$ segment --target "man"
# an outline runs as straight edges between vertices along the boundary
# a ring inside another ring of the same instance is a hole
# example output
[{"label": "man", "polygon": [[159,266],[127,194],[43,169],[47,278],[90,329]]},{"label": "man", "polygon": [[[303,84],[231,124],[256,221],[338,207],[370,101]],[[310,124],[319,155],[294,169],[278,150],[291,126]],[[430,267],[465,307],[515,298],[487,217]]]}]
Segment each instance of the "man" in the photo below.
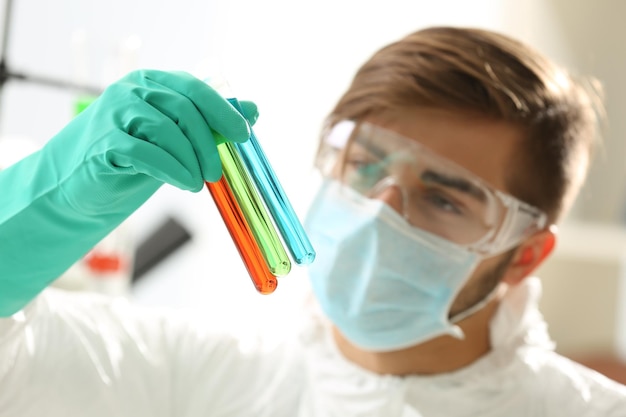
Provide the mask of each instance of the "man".
[{"label": "man", "polygon": [[[197,192],[204,180],[216,181],[220,172],[212,129],[232,140],[246,140],[246,124],[214,91],[186,75],[155,72],[134,73],[117,83],[39,152],[1,174],[0,187],[15,197],[3,203],[0,232],[12,240],[0,244],[0,306],[7,319],[0,323],[0,346],[2,350],[0,415],[98,415],[336,416],[622,416],[626,411],[626,388],[554,353],[537,305],[541,284],[529,275],[552,252],[556,239],[555,225],[571,205],[583,181],[592,150],[596,122],[592,96],[562,70],[531,49],[511,39],[489,31],[453,28],[430,28],[412,34],[378,51],[363,66],[326,121],[316,164],[325,179],[304,222],[318,253],[310,268],[311,286],[317,302],[301,335],[280,344],[242,343],[166,313],[141,310],[119,301],[47,290],[20,311],[55,275],[148,198],[164,181]],[[36,249],[61,234],[66,240],[48,255]],[[251,123],[256,119],[256,108],[248,102],[246,112]],[[37,260],[36,272],[25,260]]]}]

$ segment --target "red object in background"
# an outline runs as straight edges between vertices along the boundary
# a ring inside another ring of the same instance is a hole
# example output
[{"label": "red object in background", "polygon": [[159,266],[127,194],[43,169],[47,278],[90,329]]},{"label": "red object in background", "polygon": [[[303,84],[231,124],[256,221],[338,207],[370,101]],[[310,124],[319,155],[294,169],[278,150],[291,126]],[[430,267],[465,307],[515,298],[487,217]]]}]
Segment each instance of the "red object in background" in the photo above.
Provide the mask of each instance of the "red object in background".
[{"label": "red object in background", "polygon": [[122,258],[117,255],[113,255],[103,254],[95,252],[92,252],[85,257],[85,261],[87,265],[92,271],[100,273],[116,272],[121,270],[125,264]]}]

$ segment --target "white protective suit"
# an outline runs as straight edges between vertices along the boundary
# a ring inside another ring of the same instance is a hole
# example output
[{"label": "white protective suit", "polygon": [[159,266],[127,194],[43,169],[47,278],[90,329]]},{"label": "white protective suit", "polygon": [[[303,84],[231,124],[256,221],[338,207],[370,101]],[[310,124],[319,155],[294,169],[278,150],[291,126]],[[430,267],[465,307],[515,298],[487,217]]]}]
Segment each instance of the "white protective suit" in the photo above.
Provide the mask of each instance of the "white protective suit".
[{"label": "white protective suit", "polygon": [[299,335],[279,343],[264,344],[262,340],[240,342],[164,312],[137,307],[120,300],[112,301],[101,296],[65,292],[49,288],[23,311],[0,321],[0,417],[130,416],[135,417],[239,416],[272,417],[319,416],[490,417],[554,416],[573,417],[626,417],[626,388],[553,352],[544,321],[536,308],[541,282],[533,278],[508,293],[492,323],[492,352],[466,368],[447,374],[408,377],[380,376],[364,370],[345,360],[336,348],[326,326],[320,318],[312,319]]}]

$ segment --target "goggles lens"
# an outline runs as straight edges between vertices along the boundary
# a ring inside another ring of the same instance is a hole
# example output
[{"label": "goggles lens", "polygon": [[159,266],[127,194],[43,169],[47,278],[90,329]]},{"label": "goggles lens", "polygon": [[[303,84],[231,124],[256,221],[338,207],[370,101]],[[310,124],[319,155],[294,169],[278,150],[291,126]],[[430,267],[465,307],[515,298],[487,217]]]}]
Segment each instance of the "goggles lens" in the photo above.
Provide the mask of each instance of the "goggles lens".
[{"label": "goggles lens", "polygon": [[473,173],[428,149],[415,140],[366,122],[343,121],[337,124],[324,135],[315,165],[323,175],[339,181],[365,196],[375,198],[384,192],[393,191],[404,218],[413,226],[419,228],[485,255],[492,255],[510,249],[527,236],[545,226],[547,216],[539,210],[509,195],[494,189]]}]

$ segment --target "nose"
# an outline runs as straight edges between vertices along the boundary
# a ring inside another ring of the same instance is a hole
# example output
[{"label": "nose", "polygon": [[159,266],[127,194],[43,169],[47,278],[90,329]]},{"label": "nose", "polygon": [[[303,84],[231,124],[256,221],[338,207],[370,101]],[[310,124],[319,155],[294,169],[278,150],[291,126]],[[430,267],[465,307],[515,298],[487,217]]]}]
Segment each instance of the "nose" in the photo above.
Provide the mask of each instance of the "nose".
[{"label": "nose", "polygon": [[369,197],[375,199],[382,201],[392,208],[401,215],[404,216],[404,198],[402,189],[393,179],[388,177],[376,185],[372,190]]}]

